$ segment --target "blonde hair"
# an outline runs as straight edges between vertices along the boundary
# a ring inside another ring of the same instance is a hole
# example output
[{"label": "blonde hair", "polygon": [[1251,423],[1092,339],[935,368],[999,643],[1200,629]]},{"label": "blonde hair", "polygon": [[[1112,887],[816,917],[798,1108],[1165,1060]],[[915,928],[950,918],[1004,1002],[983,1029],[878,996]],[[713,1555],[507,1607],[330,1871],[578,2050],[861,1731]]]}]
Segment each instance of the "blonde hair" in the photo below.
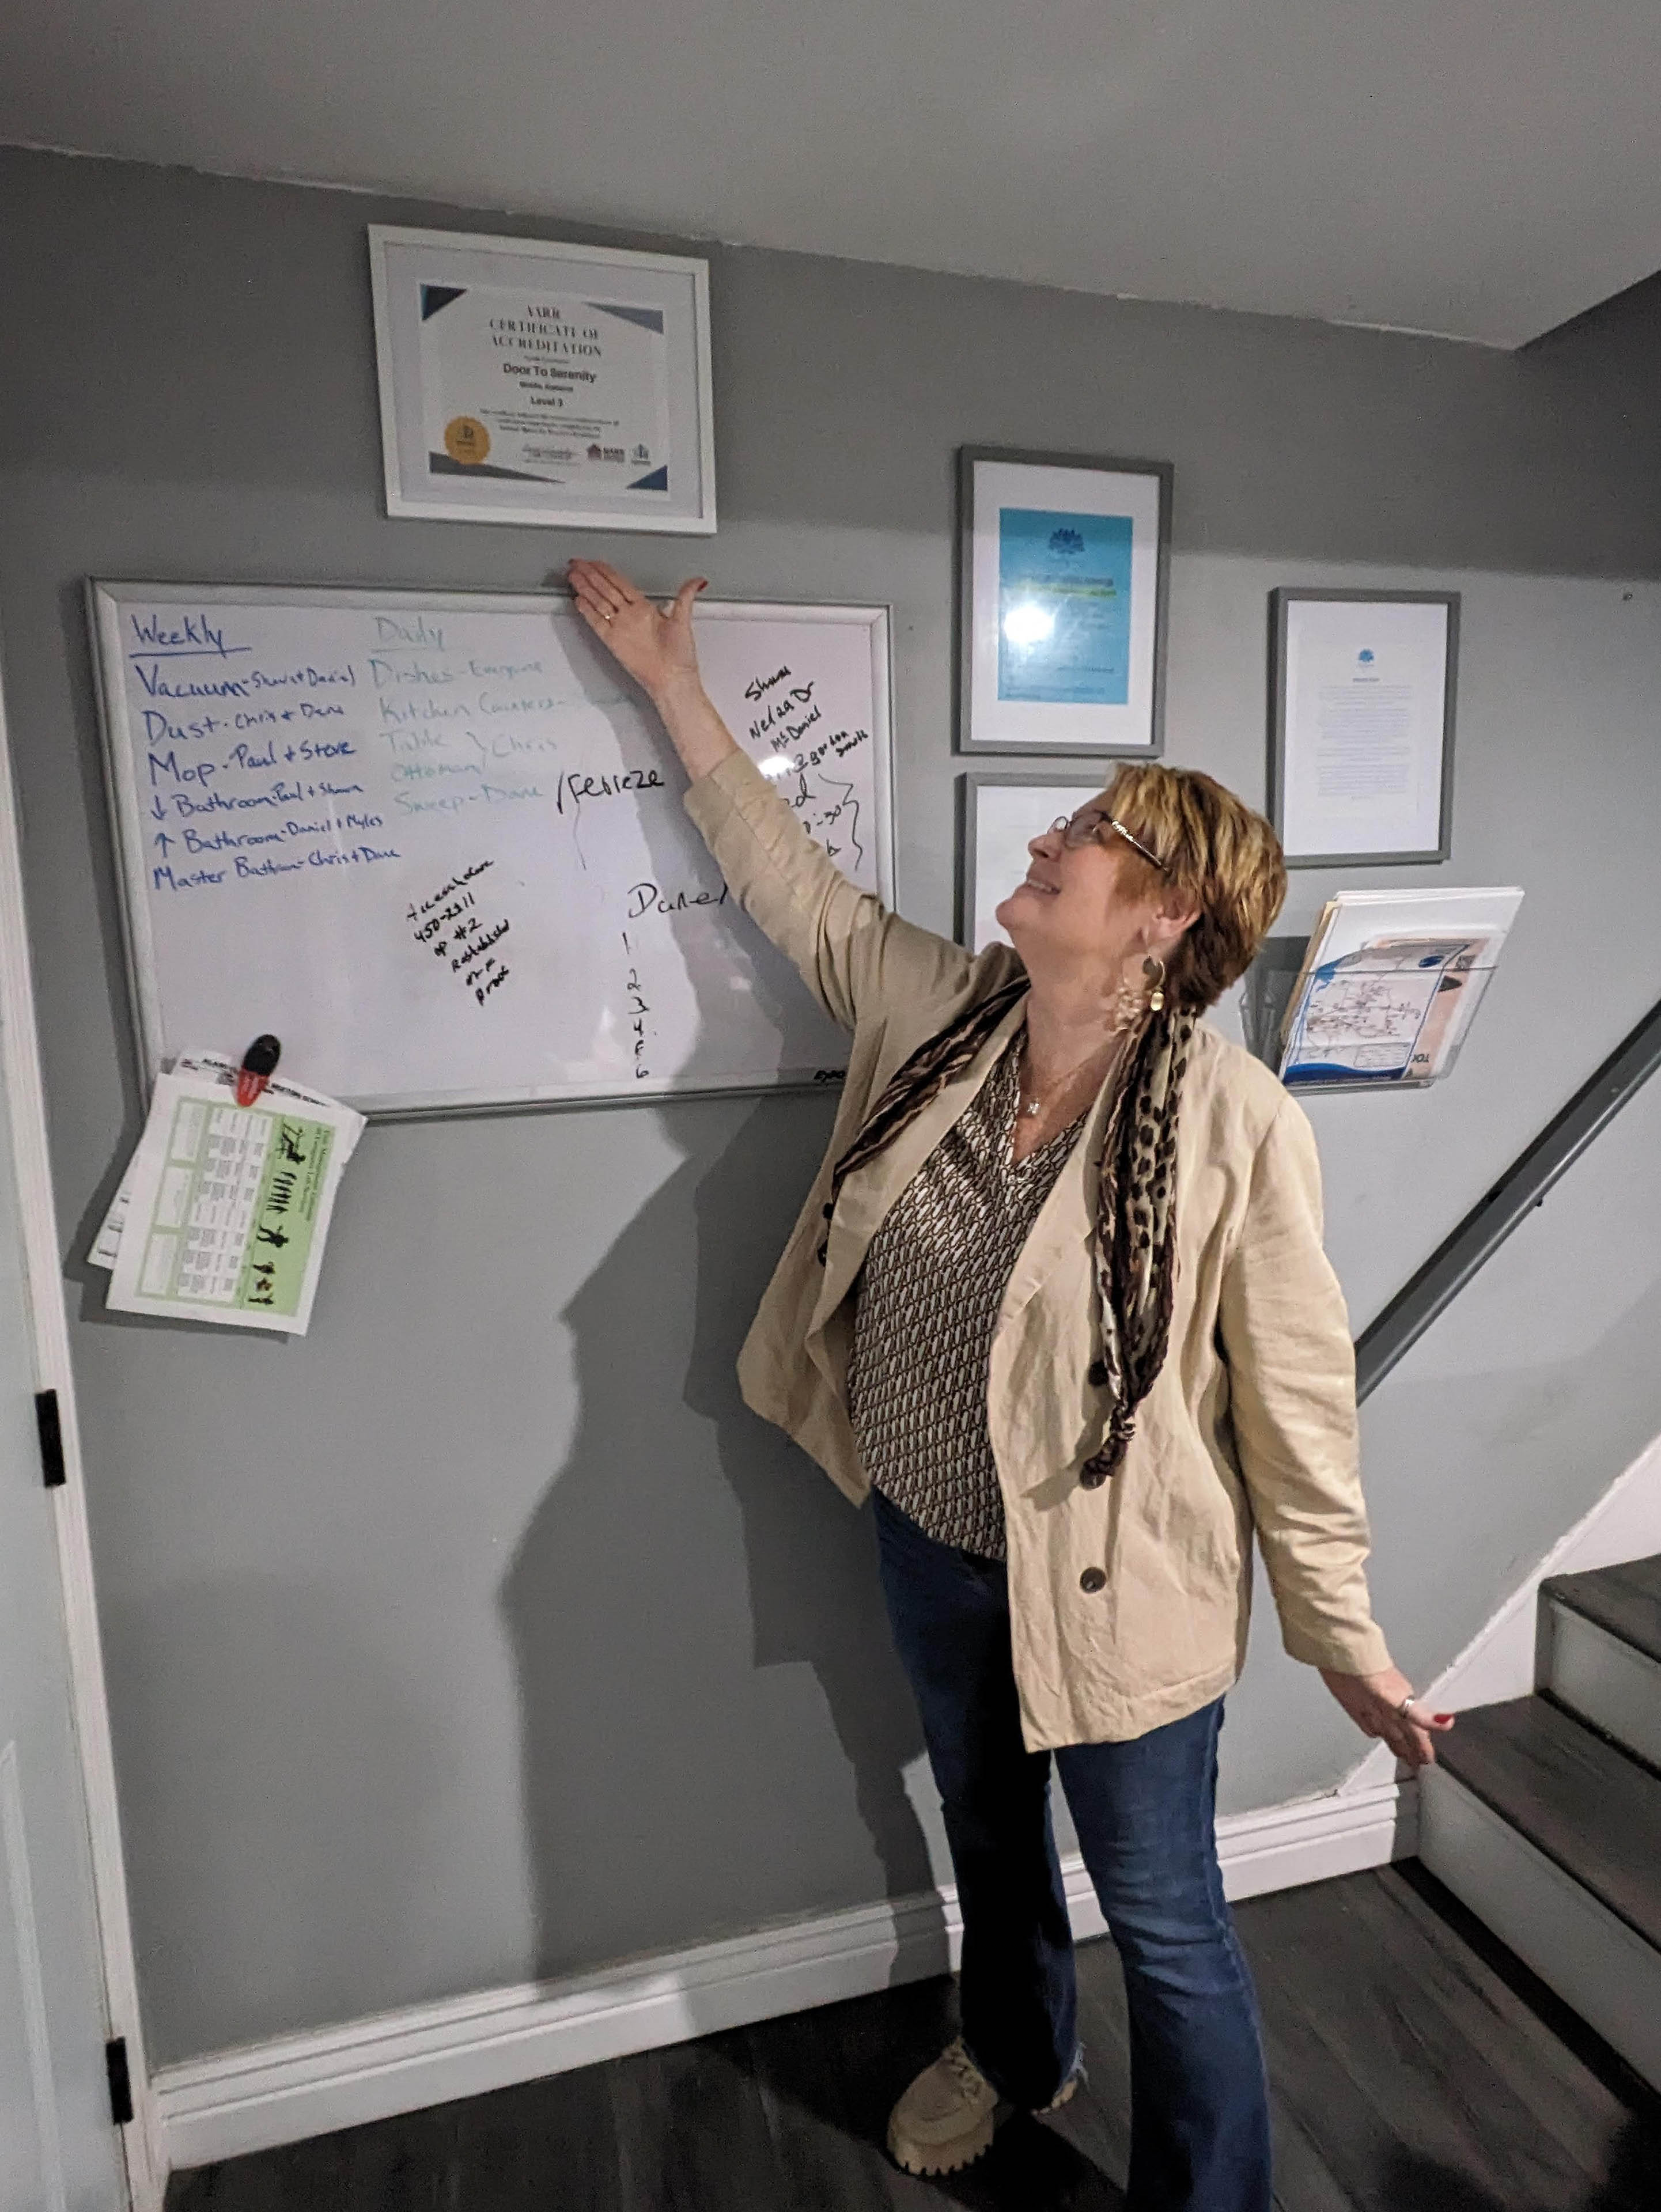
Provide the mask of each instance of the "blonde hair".
[{"label": "blonde hair", "polygon": [[1204,773],[1155,763],[1125,763],[1117,769],[1103,799],[1107,810],[1166,864],[1165,874],[1116,838],[1137,890],[1171,892],[1200,911],[1169,959],[1167,987],[1174,1005],[1196,1012],[1213,1004],[1250,967],[1281,909],[1287,888],[1281,842],[1268,820]]}]

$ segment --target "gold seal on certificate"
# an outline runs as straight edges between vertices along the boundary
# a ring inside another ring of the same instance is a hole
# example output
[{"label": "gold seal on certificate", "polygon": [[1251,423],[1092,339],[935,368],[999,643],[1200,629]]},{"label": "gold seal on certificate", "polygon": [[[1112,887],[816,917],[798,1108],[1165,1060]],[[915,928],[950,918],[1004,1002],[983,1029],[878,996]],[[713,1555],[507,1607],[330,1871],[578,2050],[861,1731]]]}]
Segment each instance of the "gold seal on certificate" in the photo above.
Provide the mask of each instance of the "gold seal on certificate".
[{"label": "gold seal on certificate", "polygon": [[490,450],[490,435],[484,425],[473,417],[463,415],[453,417],[446,424],[443,434],[444,448],[450,459],[461,465],[477,465],[487,459]]},{"label": "gold seal on certificate", "polygon": [[715,528],[706,264],[681,258],[374,227],[369,231],[389,514],[447,519],[703,532]]}]

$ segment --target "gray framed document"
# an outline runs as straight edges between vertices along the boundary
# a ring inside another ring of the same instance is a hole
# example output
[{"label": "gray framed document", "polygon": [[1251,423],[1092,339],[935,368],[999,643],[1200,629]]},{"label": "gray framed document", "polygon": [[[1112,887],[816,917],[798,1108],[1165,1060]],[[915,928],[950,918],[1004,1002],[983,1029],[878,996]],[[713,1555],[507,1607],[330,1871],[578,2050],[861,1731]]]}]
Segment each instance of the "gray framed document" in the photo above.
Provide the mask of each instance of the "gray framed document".
[{"label": "gray framed document", "polygon": [[1167,464],[966,447],[959,454],[959,750],[966,751],[1156,755],[1160,751],[1172,468]]},{"label": "gray framed document", "polygon": [[1460,600],[1457,592],[1283,588],[1271,593],[1269,811],[1290,866],[1445,862],[1451,854],[1454,719]]},{"label": "gray framed document", "polygon": [[707,262],[686,258],[514,239],[369,226],[368,233],[388,514],[453,520],[707,533],[716,529]]},{"label": "gray framed document", "polygon": [[1086,767],[1071,768],[1059,763],[1052,769],[1013,772],[972,769],[961,781],[958,938],[968,949],[977,953],[991,943],[1009,941],[995,917],[995,909],[1023,879],[1029,863],[1028,844],[1061,817],[1069,817],[1103,787],[1104,779]]}]

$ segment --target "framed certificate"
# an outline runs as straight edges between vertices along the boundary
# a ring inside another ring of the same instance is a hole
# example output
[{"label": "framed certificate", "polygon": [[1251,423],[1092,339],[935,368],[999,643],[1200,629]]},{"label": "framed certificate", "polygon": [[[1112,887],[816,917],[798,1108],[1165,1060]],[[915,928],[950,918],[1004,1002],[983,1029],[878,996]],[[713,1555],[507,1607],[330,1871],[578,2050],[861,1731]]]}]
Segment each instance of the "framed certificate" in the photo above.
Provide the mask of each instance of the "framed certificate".
[{"label": "framed certificate", "polygon": [[1460,601],[1457,592],[1281,588],[1270,594],[1269,811],[1290,866],[1333,866],[1362,860],[1375,865],[1446,861],[1451,853],[1454,719]]},{"label": "framed certificate", "polygon": [[959,454],[959,751],[1158,755],[1161,748],[1171,471],[1171,465],[966,447]]},{"label": "framed certificate", "polygon": [[1046,772],[971,770],[960,781],[958,939],[970,951],[978,952],[992,943],[1009,941],[995,919],[995,908],[1024,878],[1029,862],[1028,844],[1061,817],[1069,817],[1102,789],[1106,780],[1086,767],[1058,766]]},{"label": "framed certificate", "polygon": [[370,226],[368,231],[387,507],[391,516],[671,532],[714,532],[715,519],[707,262],[555,243]]}]

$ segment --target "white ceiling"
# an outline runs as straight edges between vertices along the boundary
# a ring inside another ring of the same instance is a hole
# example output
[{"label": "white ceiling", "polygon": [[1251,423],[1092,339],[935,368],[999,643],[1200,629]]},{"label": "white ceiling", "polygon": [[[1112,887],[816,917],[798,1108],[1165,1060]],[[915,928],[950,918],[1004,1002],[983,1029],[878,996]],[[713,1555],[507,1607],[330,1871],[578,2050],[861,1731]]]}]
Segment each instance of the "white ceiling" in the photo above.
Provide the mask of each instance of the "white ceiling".
[{"label": "white ceiling", "polygon": [[1661,267],[1661,6],[1657,0],[9,0],[0,21],[0,138],[252,175],[380,186],[477,205],[1121,294],[1412,328],[1513,346]]}]

